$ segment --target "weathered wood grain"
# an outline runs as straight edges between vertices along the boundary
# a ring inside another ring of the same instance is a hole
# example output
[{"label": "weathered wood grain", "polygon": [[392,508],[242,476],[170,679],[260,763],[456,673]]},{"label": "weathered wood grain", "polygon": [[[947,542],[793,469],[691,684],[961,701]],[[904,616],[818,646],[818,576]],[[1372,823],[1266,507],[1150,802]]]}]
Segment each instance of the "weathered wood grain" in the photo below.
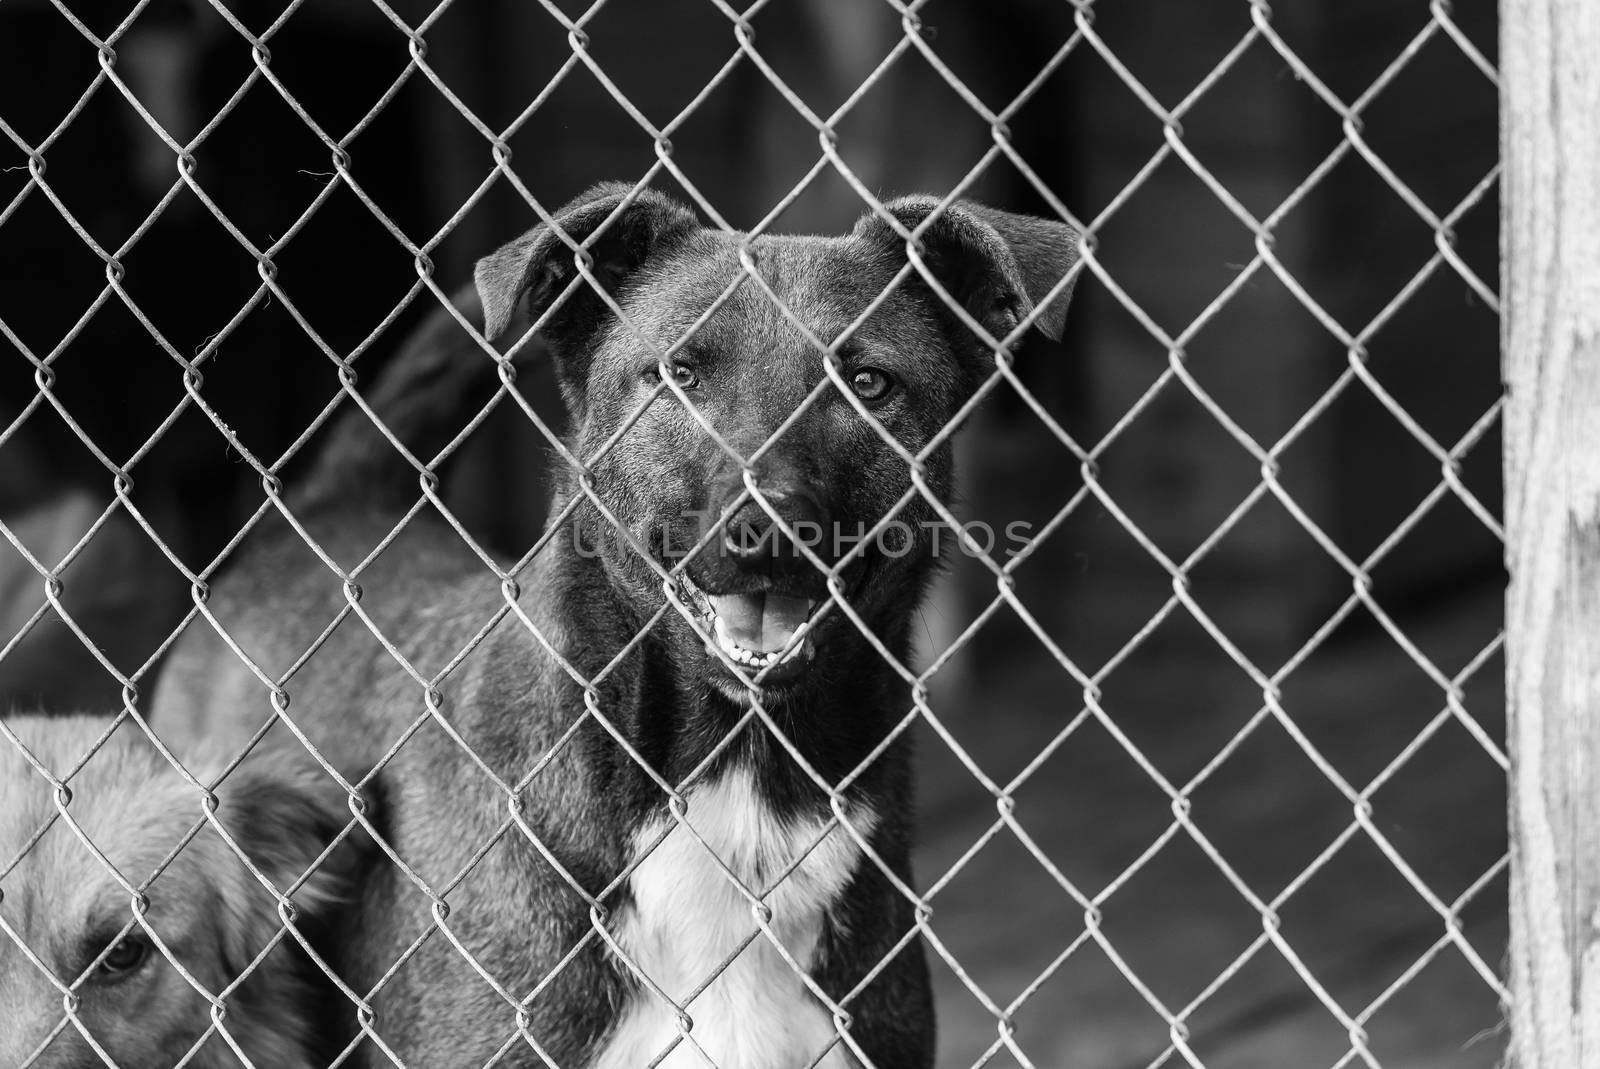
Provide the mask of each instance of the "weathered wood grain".
[{"label": "weathered wood grain", "polygon": [[1600,6],[1586,0],[1503,0],[1502,11],[1503,145],[1505,163],[1504,272],[1504,365],[1509,394],[1505,433],[1507,552],[1512,576],[1507,603],[1513,871],[1511,888],[1513,1065],[1520,1069],[1569,1069],[1600,1065],[1600,65]]}]

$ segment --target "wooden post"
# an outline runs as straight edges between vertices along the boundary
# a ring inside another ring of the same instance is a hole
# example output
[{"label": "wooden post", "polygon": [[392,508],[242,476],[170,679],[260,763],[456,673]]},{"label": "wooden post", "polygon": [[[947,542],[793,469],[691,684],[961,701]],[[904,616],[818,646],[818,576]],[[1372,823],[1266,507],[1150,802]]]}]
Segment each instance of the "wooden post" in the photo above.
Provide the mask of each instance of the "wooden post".
[{"label": "wooden post", "polygon": [[1512,574],[1507,603],[1507,672],[1510,751],[1512,1065],[1519,1069],[1576,1069],[1600,1065],[1600,64],[1600,5],[1590,0],[1504,0],[1501,4],[1504,190],[1504,365],[1509,397],[1505,426],[1507,560]]}]

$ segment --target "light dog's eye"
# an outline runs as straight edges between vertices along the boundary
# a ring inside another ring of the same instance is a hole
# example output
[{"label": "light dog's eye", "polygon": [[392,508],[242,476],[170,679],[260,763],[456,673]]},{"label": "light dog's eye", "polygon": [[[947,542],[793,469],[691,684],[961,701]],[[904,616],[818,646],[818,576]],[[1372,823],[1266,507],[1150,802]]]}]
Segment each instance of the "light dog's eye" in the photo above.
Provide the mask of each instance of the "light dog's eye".
[{"label": "light dog's eye", "polygon": [[151,944],[141,934],[130,934],[115,945],[101,960],[96,970],[96,978],[104,982],[113,982],[126,978],[140,969],[150,958]]},{"label": "light dog's eye", "polygon": [[852,374],[850,382],[853,391],[865,403],[870,405],[883,402],[893,394],[896,384],[895,379],[882,369],[871,367],[861,367]]},{"label": "light dog's eye", "polygon": [[[680,389],[688,391],[697,388],[700,383],[697,373],[687,365],[680,363],[675,363],[671,365],[674,381]],[[651,368],[650,375],[659,380],[660,376],[660,367]]]}]

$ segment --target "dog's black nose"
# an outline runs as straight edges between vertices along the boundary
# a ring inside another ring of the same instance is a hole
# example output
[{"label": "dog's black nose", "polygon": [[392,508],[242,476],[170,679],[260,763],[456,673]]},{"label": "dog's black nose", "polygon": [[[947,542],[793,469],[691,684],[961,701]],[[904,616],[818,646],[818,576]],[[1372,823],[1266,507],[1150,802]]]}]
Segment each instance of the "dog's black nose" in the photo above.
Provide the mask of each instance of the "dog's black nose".
[{"label": "dog's black nose", "polygon": [[763,489],[763,495],[794,536],[784,532],[761,505],[753,501],[747,503],[728,520],[724,528],[722,540],[726,554],[744,565],[758,565],[780,555],[802,557],[796,542],[821,555],[824,551],[820,541],[824,535],[821,510],[814,498],[803,491],[783,491]]}]

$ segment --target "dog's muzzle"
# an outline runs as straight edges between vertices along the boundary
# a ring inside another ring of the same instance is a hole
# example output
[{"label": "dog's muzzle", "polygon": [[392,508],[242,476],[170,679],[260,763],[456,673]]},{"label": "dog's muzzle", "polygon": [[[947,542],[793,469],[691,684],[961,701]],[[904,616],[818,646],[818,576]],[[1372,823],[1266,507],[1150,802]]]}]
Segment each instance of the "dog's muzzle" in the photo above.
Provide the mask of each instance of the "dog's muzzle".
[{"label": "dog's muzzle", "polygon": [[761,683],[777,682],[792,678],[804,670],[814,658],[815,650],[811,635],[812,617],[817,603],[809,598],[766,591],[715,595],[704,593],[684,575],[682,581],[712,638],[715,647],[729,659],[758,677]]}]

